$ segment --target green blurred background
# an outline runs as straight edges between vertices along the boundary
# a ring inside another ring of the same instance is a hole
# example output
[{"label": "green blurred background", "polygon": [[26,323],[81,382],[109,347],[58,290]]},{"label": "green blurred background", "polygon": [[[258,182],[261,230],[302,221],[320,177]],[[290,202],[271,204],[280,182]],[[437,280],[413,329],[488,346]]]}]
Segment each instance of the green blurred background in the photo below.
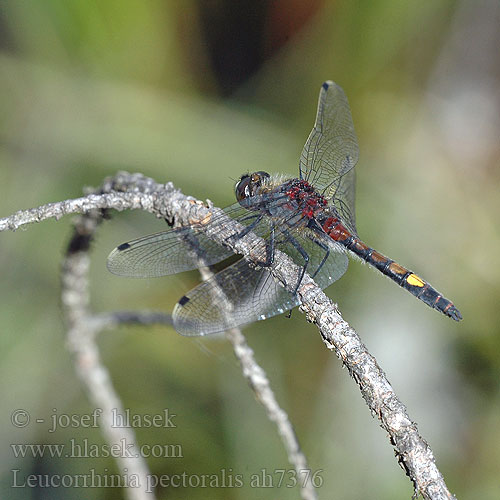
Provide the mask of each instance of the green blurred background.
[{"label": "green blurred background", "polygon": [[[419,273],[458,305],[465,319],[458,324],[436,313],[369,268],[353,261],[345,277],[326,291],[380,363],[432,448],[449,487],[460,498],[500,498],[500,343],[499,280],[500,5],[497,0],[376,1],[261,1],[2,0],[0,7],[0,216],[41,204],[79,196],[84,186],[95,186],[118,170],[139,171],[161,182],[173,181],[183,192],[222,206],[233,203],[233,183],[242,172],[262,170],[296,175],[300,151],[313,123],[320,84],[328,78],[342,85],[349,99],[360,146],[357,188],[357,219],[359,234],[369,244]],[[138,414],[156,414],[167,408],[176,415],[176,429],[136,429],[139,443],[180,444],[184,458],[147,459],[152,474],[220,474],[222,468],[245,476],[245,487],[220,489],[158,489],[157,498],[230,499],[299,498],[296,488],[249,488],[247,477],[256,472],[290,468],[277,432],[244,380],[225,338],[185,339],[169,328],[123,328],[101,334],[98,345],[125,407]],[[123,491],[109,489],[11,488],[14,468],[21,479],[33,474],[122,473],[111,459],[15,458],[10,443],[68,443],[71,438],[104,444],[99,429],[60,429],[50,434],[42,423],[16,430],[9,421],[13,409],[24,408],[35,418],[50,419],[52,414],[88,414],[94,410],[74,372],[65,342],[59,303],[59,267],[70,232],[70,217],[0,236],[1,499],[123,499]],[[315,328],[296,311],[289,320],[282,316],[245,328],[248,339],[291,420],[313,470],[324,469],[320,498],[410,498],[412,492],[384,432],[370,415],[355,385],[334,355],[326,350]],[[149,308],[170,311],[178,298],[200,280],[196,272],[150,281],[123,280],[106,272],[104,259],[115,244],[165,228],[165,224],[144,213],[121,213],[101,227],[92,256],[92,304],[96,311]]]}]

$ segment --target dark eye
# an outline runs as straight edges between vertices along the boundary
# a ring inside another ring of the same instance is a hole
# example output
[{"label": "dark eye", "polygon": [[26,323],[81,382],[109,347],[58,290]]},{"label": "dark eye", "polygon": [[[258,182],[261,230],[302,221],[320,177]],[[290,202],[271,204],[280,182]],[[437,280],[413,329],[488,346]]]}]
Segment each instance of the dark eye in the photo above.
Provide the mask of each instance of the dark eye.
[{"label": "dark eye", "polygon": [[271,176],[266,172],[262,171],[258,171],[251,174],[246,174],[242,176],[238,182],[235,187],[235,192],[238,203],[257,194],[258,190],[262,185],[265,179],[267,179]]},{"label": "dark eye", "polygon": [[237,201],[239,202],[248,197],[250,192],[249,189],[249,185],[251,181],[251,177],[248,175],[243,175],[236,185],[235,188],[235,192]]}]

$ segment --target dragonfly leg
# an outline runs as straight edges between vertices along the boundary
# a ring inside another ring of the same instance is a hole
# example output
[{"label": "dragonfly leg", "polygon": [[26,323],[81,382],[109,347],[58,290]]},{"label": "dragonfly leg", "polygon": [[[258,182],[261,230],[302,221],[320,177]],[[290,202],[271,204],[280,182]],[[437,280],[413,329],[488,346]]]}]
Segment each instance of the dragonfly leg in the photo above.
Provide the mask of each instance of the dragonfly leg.
[{"label": "dragonfly leg", "polygon": [[238,219],[241,222],[254,219],[263,216],[260,214],[254,214],[256,213],[249,215],[245,217]]},{"label": "dragonfly leg", "polygon": [[273,221],[271,224],[269,241],[266,245],[266,261],[263,267],[267,267],[271,266],[274,260],[275,248],[275,224]]},{"label": "dragonfly leg", "polygon": [[255,218],[255,220],[238,233],[230,237],[233,240],[237,240],[242,238],[247,234],[252,231],[263,218],[263,214],[258,214],[260,215],[252,215],[248,216],[241,220],[250,220],[254,218]]},{"label": "dragonfly leg", "polygon": [[[327,244],[316,238],[308,234],[308,238],[316,244],[325,251],[325,255],[315,271],[310,277],[314,279],[324,265],[330,254],[330,248]],[[325,234],[323,229],[319,223],[314,218],[309,221],[308,227],[314,231],[320,234]]]},{"label": "dragonfly leg", "polygon": [[[259,266],[264,267],[270,267],[274,261],[275,243],[275,224],[271,222],[270,227],[270,233],[269,240],[266,245],[266,256],[265,261],[259,262]],[[254,229],[257,225],[264,217],[263,213],[258,215],[252,215],[248,216],[240,221],[255,219],[252,223],[247,226],[241,231],[235,235],[231,236],[231,239],[237,240],[243,237]]]},{"label": "dragonfly leg", "polygon": [[311,276],[312,279],[314,279],[321,269],[330,255],[330,250],[329,246],[322,242],[321,241],[309,236],[310,239],[321,248],[325,251],[325,254],[322,260],[315,271]]},{"label": "dragonfly leg", "polygon": [[273,264],[274,260],[275,250],[275,223],[271,222],[270,226],[270,230],[269,239],[266,243],[266,257],[264,261],[259,261],[258,263],[259,267],[269,267]]},{"label": "dragonfly leg", "polygon": [[309,256],[302,246],[299,243],[287,230],[282,230],[282,231],[286,238],[294,247],[300,254],[304,260],[304,264],[301,270],[300,275],[293,293],[296,294],[303,278],[309,263]]}]

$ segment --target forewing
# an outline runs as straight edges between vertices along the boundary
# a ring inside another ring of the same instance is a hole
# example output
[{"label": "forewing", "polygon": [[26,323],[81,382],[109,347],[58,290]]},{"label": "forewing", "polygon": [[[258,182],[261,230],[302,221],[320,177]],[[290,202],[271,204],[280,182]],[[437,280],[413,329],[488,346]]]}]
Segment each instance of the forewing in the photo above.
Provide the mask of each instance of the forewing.
[{"label": "forewing", "polygon": [[[210,225],[221,224],[220,217],[215,217],[201,228],[187,227],[165,231],[145,236],[120,245],[111,252],[107,260],[107,267],[111,273],[123,276],[139,278],[148,278],[169,275],[197,268],[206,265],[212,265],[225,259],[233,254],[231,250],[214,242],[202,233]],[[224,213],[246,225],[252,222],[252,213],[241,207],[238,203],[224,209]],[[263,236],[267,226],[261,223],[256,229]]]},{"label": "forewing", "polygon": [[168,275],[200,267],[199,257],[203,257],[205,265],[210,265],[223,260],[233,254],[230,250],[217,244],[200,233],[196,234],[191,228],[172,230],[149,235],[123,244],[114,249],[107,258],[107,269],[114,274],[130,277],[141,278],[148,278]]},{"label": "forewing", "polygon": [[352,171],[359,158],[359,149],[347,98],[341,87],[331,81],[327,81],[321,87],[315,124],[307,140],[302,152],[300,160],[300,176],[311,184],[336,206],[343,205],[343,209],[347,216],[345,222],[351,225],[351,229],[355,229],[354,218],[354,175]]},{"label": "forewing", "polygon": [[355,211],[354,207],[355,199],[355,169],[352,169],[345,174],[337,179],[337,183],[332,186],[333,192],[330,199],[330,204],[334,206],[337,212],[340,216],[344,224],[350,231],[353,235],[357,235],[357,232],[355,220]]}]

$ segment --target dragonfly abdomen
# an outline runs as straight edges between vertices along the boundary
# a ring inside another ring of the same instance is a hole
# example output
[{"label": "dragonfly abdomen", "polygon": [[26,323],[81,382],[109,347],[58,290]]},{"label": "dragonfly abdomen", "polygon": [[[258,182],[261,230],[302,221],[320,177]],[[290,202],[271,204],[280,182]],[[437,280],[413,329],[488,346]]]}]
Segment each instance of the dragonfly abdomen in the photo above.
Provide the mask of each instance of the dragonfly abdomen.
[{"label": "dragonfly abdomen", "polygon": [[324,221],[322,226],[325,231],[331,238],[374,267],[429,306],[439,311],[457,321],[462,319],[461,313],[453,304],[427,282],[414,273],[368,246],[358,238],[350,233],[337,218],[331,217]]}]

